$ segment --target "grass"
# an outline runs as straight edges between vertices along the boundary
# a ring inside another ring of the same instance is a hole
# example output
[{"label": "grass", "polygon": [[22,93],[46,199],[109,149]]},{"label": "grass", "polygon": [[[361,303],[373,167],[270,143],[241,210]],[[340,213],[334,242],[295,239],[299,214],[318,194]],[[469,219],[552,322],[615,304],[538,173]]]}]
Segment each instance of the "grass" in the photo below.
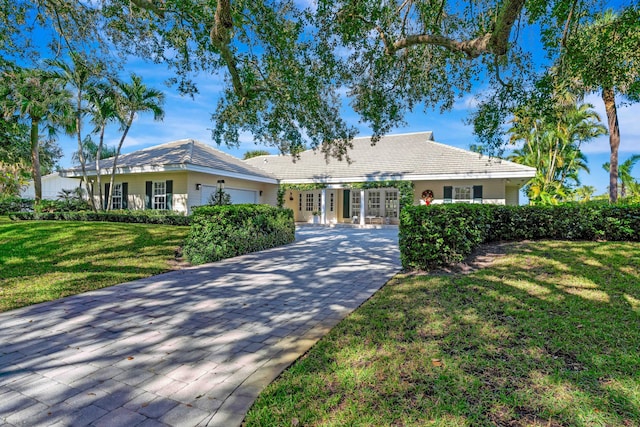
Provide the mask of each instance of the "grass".
[{"label": "grass", "polygon": [[467,275],[446,275],[398,276],[332,331],[263,392],[246,417],[245,426],[640,426],[640,244],[620,242],[534,242],[514,245],[490,267]]},{"label": "grass", "polygon": [[189,227],[156,225],[89,222],[41,221],[13,222],[4,217],[0,217],[0,312],[105,287],[171,270],[171,261],[175,259],[175,252],[186,236]]}]

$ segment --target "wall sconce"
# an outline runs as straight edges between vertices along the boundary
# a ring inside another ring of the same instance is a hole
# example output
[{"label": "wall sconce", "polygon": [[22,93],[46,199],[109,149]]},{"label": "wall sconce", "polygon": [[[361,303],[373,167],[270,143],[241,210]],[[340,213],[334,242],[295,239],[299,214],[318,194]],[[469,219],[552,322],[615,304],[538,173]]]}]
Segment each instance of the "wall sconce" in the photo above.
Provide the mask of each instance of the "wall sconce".
[{"label": "wall sconce", "polygon": [[262,196],[263,195],[263,191],[261,189],[259,192],[259,196]]},{"label": "wall sconce", "polygon": [[289,200],[292,201],[294,200],[294,198],[292,194],[292,191],[290,191]]},{"label": "wall sconce", "polygon": [[218,180],[217,183],[219,187],[220,190],[223,190],[224,189],[225,181],[224,179],[220,179],[222,180]]},{"label": "wall sconce", "polygon": [[196,190],[200,190],[201,189],[201,185],[200,183],[196,183],[195,186]]}]

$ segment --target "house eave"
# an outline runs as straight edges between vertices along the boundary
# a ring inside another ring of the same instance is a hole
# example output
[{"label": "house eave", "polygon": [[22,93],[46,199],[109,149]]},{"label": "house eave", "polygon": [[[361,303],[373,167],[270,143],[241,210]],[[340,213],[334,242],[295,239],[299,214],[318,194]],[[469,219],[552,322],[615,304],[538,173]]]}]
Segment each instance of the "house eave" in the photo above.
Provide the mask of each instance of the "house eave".
[{"label": "house eave", "polygon": [[[180,172],[187,172],[187,171],[203,173],[230,178],[234,178],[257,182],[272,184],[278,184],[279,181],[275,178],[263,177],[253,175],[227,171],[225,170],[189,164],[175,164],[171,165],[151,165],[131,167],[116,167],[116,175],[143,173]],[[82,172],[77,170],[61,171],[61,176],[68,177],[82,177]],[[100,176],[111,175],[112,168],[104,168],[100,170]],[[96,170],[87,171],[87,176],[96,176]]]},{"label": "house eave", "polygon": [[497,172],[479,173],[475,172],[463,173],[433,174],[382,174],[374,176],[361,176],[334,178],[326,177],[307,178],[297,179],[281,179],[280,184],[343,184],[359,182],[398,181],[436,181],[459,180],[498,179],[528,179],[535,176],[535,169],[512,172]]}]

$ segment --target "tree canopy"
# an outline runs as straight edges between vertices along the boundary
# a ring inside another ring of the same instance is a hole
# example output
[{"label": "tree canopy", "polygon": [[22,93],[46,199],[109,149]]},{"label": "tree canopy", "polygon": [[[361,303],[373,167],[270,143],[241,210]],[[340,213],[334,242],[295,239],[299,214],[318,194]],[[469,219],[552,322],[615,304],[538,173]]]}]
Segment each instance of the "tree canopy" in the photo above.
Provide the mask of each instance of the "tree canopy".
[{"label": "tree canopy", "polygon": [[199,72],[225,76],[226,88],[212,116],[215,122],[213,136],[217,142],[237,143],[241,131],[250,131],[259,142],[278,147],[281,151],[295,153],[308,146],[321,147],[327,154],[342,157],[356,131],[339,116],[345,91],[353,107],[373,130],[376,138],[402,122],[407,111],[423,104],[429,107],[450,108],[457,97],[470,91],[474,82],[481,80],[496,94],[491,105],[523,92],[532,67],[526,44],[518,38],[525,29],[538,28],[540,39],[550,54],[555,54],[571,30],[595,10],[592,0],[491,0],[478,2],[397,0],[389,2],[352,0],[318,1],[305,7],[291,0],[219,0],[208,2],[169,0],[158,2],[147,0],[108,0],[99,3],[74,1],[64,2],[18,0],[0,5],[7,25],[1,37],[5,42],[5,60],[18,46],[37,53],[25,33],[34,25],[51,29],[51,49],[80,49],[98,55],[109,50],[124,55],[134,54],[155,61],[167,63],[175,72],[174,82],[183,93],[197,92],[190,77]]}]

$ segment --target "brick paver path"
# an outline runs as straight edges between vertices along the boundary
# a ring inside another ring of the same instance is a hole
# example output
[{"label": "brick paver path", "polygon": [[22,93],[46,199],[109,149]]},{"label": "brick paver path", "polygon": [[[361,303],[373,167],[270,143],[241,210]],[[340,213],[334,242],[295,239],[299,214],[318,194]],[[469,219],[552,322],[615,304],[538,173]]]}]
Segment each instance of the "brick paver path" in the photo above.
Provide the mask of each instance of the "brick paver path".
[{"label": "brick paver path", "polygon": [[237,426],[261,390],[331,328],[373,294],[400,268],[396,229],[367,230],[338,228],[301,227],[294,244],[198,267],[190,268],[0,314],[0,426],[26,425],[31,426]]}]

